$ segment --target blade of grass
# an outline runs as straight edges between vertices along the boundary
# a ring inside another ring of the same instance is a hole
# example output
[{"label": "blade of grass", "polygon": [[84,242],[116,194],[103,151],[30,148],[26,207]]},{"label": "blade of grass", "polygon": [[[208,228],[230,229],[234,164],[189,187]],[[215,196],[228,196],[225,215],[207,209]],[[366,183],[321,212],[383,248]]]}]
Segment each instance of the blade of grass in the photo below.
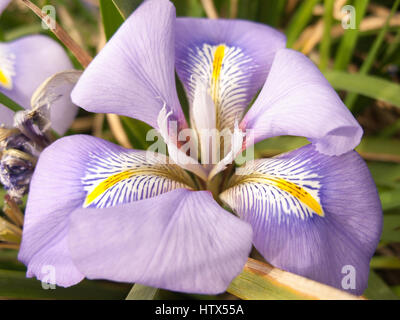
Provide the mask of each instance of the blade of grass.
[{"label": "blade of grass", "polygon": [[359,34],[359,27],[362,20],[365,14],[367,6],[368,6],[369,0],[356,0],[354,5],[356,16],[356,29],[346,29],[345,33],[340,42],[340,44],[336,54],[334,66],[334,70],[345,70],[350,62],[352,56],[356,45]]},{"label": "blade of grass", "polygon": [[376,300],[398,300],[399,298],[374,271],[370,270],[368,283],[368,287],[364,293],[364,295],[367,299]]},{"label": "blade of grass", "polygon": [[400,242],[400,215],[398,214],[385,214],[384,217],[384,222],[382,234],[381,239],[381,241],[390,242]]},{"label": "blade of grass", "polygon": [[[396,0],[392,7],[392,8],[383,28],[380,31],[371,48],[368,53],[368,54],[359,71],[360,74],[367,74],[370,70],[373,63],[377,57],[385,36],[388,30],[390,20],[398,9],[400,2],[400,0]],[[354,93],[350,93],[345,99],[345,103],[351,111],[352,110],[357,99],[358,95]],[[354,110],[356,113],[362,110]]]},{"label": "blade of grass", "polygon": [[159,289],[151,287],[138,284],[134,284],[131,290],[128,295],[127,294],[126,300],[154,300],[156,297],[159,290]]},{"label": "blade of grass", "polygon": [[8,97],[4,94],[0,92],[0,103],[2,104],[13,111],[17,112],[18,111],[24,110],[24,108],[14,101]]},{"label": "blade of grass", "polygon": [[398,48],[400,47],[400,28],[398,28],[397,31],[396,35],[392,42],[389,46],[387,50],[385,52],[383,59],[383,64],[386,64],[395,52],[398,52]]},{"label": "blade of grass", "polygon": [[399,189],[389,190],[384,190],[379,192],[379,195],[383,210],[386,211],[398,208],[400,208],[400,187]]},{"label": "blade of grass", "polygon": [[290,21],[288,26],[286,30],[287,42],[287,48],[291,48],[294,43],[297,39],[300,34],[311,19],[312,15],[313,9],[320,0],[307,0],[302,2],[299,7],[296,11],[293,17]]},{"label": "blade of grass", "polygon": [[330,56],[331,40],[331,31],[333,20],[333,12],[334,0],[324,0],[324,10],[323,19],[324,27],[323,34],[319,49],[320,55],[320,60],[319,67],[323,72],[327,68],[329,61]]},{"label": "blade of grass", "polygon": [[100,10],[105,33],[107,41],[108,41],[117,30],[123,22],[124,20],[117,8],[112,1],[106,0],[100,0],[99,2],[100,6]]},{"label": "blade of grass", "polygon": [[379,134],[380,137],[383,138],[390,138],[400,131],[400,118],[393,123],[394,124],[388,125],[384,128],[383,128]]},{"label": "blade of grass", "polygon": [[[359,146],[357,146],[356,151],[360,153],[364,159],[374,161],[383,161],[396,163],[400,163],[400,141],[395,139],[388,140],[375,137],[363,137],[363,138]],[[305,145],[309,143],[307,139],[303,137],[282,136],[267,139],[260,142],[255,145],[255,157],[258,158],[270,157],[281,153],[290,151]]]},{"label": "blade of grass", "polygon": [[121,116],[120,118],[129,139],[134,148],[146,150],[150,146],[152,142],[146,141],[146,135],[148,131],[152,129],[149,125],[136,119],[128,118],[130,117]]},{"label": "blade of grass", "polygon": [[280,20],[284,11],[286,4],[286,0],[274,1],[268,0],[266,1],[260,1],[259,3],[258,14],[257,20],[264,23],[275,27],[279,26]]},{"label": "blade of grass", "polygon": [[392,256],[376,256],[371,259],[370,267],[374,269],[400,269],[400,259],[396,257]]},{"label": "blade of grass", "polygon": [[112,1],[115,5],[119,11],[121,15],[124,19],[127,19],[132,12],[141,4],[142,0],[112,0]]},{"label": "blade of grass", "polygon": [[256,20],[257,15],[258,11],[258,1],[252,0],[254,1],[240,0],[239,0],[238,9],[238,18],[241,19]]},{"label": "blade of grass", "polygon": [[366,75],[361,73],[353,74],[340,71],[329,71],[324,73],[325,76],[331,84],[336,90],[345,90],[352,94],[359,94],[378,100],[384,101],[392,104],[400,108],[400,85],[378,77]]},{"label": "blade of grass", "polygon": [[315,300],[319,299],[326,300],[335,299],[339,300],[360,299],[359,297],[352,295],[340,290],[273,267],[268,264],[249,258],[241,274],[233,280],[227,291],[232,294],[244,300],[276,300],[288,300],[292,299],[299,300]]},{"label": "blade of grass", "polygon": [[85,280],[75,286],[67,288],[57,287],[54,290],[50,289],[46,290],[42,288],[40,281],[30,278],[31,279],[26,278],[26,272],[22,271],[0,270],[0,299],[3,298],[11,299],[15,298],[20,299],[78,299],[105,299],[109,300],[116,299],[122,299],[126,296],[127,290],[126,286],[122,286],[114,283],[99,281],[93,281]]},{"label": "blade of grass", "polygon": [[44,21],[50,19],[50,24],[54,24],[56,28],[51,28],[51,30],[54,34],[72,53],[83,67],[87,67],[93,58],[76,43],[60,25],[52,18],[43,13],[40,8],[39,8],[29,0],[20,0],[39,17]]}]

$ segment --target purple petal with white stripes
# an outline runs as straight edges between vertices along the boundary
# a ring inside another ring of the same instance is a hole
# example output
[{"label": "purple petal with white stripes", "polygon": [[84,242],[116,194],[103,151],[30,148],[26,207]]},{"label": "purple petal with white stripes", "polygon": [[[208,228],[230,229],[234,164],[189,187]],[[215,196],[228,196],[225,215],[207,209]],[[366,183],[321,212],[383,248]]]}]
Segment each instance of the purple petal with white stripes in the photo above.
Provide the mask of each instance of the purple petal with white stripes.
[{"label": "purple petal with white stripes", "polygon": [[[340,155],[353,149],[359,144],[363,132],[360,126],[337,94],[312,61],[302,54],[290,49],[281,49],[276,54],[267,81],[253,105],[244,117],[240,126],[244,130],[251,130],[254,135],[254,143],[270,137],[282,135],[304,136],[312,142],[318,151],[328,155]],[[253,142],[248,140],[247,145]]]},{"label": "purple petal with white stripes", "polygon": [[40,280],[44,275],[40,272],[45,265],[52,265],[57,271],[57,284],[61,286],[70,286],[80,281],[83,277],[82,273],[72,263],[66,243],[66,238],[69,228],[69,215],[78,208],[89,207],[102,208],[153,197],[171,190],[184,187],[191,188],[190,179],[186,173],[177,166],[166,165],[166,156],[126,149],[98,138],[82,135],[76,135],[63,138],[58,140],[47,148],[41,154],[32,179],[25,215],[23,234],[19,258],[28,268],[27,276],[35,276]]},{"label": "purple petal with white stripes", "polygon": [[235,175],[227,189],[220,196],[239,216],[252,225],[254,234],[253,242],[255,246],[268,262],[275,266],[341,289],[348,287],[342,285],[348,266],[355,267],[355,287],[348,288],[354,294],[361,294],[367,286],[370,259],[374,253],[380,237],[382,225],[382,211],[376,187],[365,163],[357,153],[352,151],[340,156],[326,156],[316,151],[314,146],[309,145],[275,158],[256,160],[246,165],[240,175]]},{"label": "purple petal with white stripes", "polygon": [[240,273],[246,261],[251,248],[252,231],[250,225],[233,216],[218,205],[208,191],[191,191],[184,189],[178,189],[161,195],[151,199],[134,202],[120,206],[103,209],[79,209],[72,214],[69,236],[71,252],[75,265],[90,279],[108,279],[116,281],[132,282],[175,291],[209,294],[216,294],[224,292],[234,277]]},{"label": "purple petal with white stripes", "polygon": [[221,130],[225,128],[232,129],[236,117],[240,120],[245,109],[253,97],[264,83],[272,63],[274,55],[277,50],[285,47],[285,36],[277,30],[265,25],[248,21],[219,19],[215,20],[196,18],[178,18],[176,24],[176,66],[177,72],[184,85],[191,104],[193,103],[196,87],[200,85],[208,88],[217,110],[217,128]]}]

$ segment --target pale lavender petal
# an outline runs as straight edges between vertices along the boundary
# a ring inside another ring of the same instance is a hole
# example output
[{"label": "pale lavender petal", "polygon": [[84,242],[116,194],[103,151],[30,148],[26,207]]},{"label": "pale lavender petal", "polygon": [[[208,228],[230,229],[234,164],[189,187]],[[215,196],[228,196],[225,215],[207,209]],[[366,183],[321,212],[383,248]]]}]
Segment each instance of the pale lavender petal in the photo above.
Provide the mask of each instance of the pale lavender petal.
[{"label": "pale lavender petal", "polygon": [[[4,87],[0,84],[0,91],[15,101],[26,109],[31,109],[30,100],[32,95],[39,86],[49,77],[56,73],[73,68],[68,56],[62,47],[55,41],[48,37],[40,35],[33,35],[24,37],[8,43],[0,43],[0,57],[3,62],[7,60],[7,65],[11,65],[13,76],[11,76],[12,88],[8,89]],[[63,134],[72,122],[77,111],[75,106],[70,103],[61,108],[57,108],[57,112],[51,115],[52,119],[58,117],[58,113],[62,113],[64,118],[63,122],[54,122],[53,127],[58,133]],[[4,106],[0,104],[0,122],[9,127],[13,125],[13,117],[14,113]],[[3,70],[4,66],[0,65],[0,70]]]},{"label": "pale lavender petal", "polygon": [[217,127],[221,129],[226,128],[232,129],[235,118],[241,119],[243,113],[253,97],[264,83],[271,66],[274,55],[277,50],[285,47],[285,37],[281,32],[265,25],[248,21],[237,20],[189,18],[178,18],[176,30],[176,70],[183,83],[190,101],[192,104],[198,80],[204,86],[209,87],[211,95],[218,110],[219,123]]},{"label": "pale lavender petal", "polygon": [[[355,148],[359,144],[363,132],[360,126],[334,90],[311,60],[302,54],[290,49],[282,49],[277,52],[268,78],[256,101],[245,116],[241,124],[241,128],[254,131],[254,143],[273,136],[286,135],[303,136],[309,139],[316,147],[319,152],[330,155],[340,155]],[[248,144],[253,143],[249,140]]]},{"label": "pale lavender petal", "polygon": [[[275,266],[341,289],[346,289],[355,294],[361,294],[367,286],[370,259],[374,253],[380,238],[382,226],[382,211],[376,187],[365,163],[357,153],[352,151],[340,156],[327,156],[318,152],[311,144],[292,152],[270,159],[262,159],[248,164],[242,176],[236,176],[236,184],[224,192],[221,197],[227,203],[245,220],[253,226],[255,246],[266,259]],[[347,284],[345,277],[351,267],[355,269],[355,288],[342,287],[342,281]]]},{"label": "pale lavender petal", "polygon": [[[156,157],[144,151],[136,151],[123,148],[98,138],[82,135],[76,135],[59,139],[43,151],[40,157],[31,182],[26,211],[19,260],[26,264],[28,268],[27,275],[42,278],[41,270],[44,266],[49,265],[54,266],[57,274],[57,284],[63,286],[73,285],[81,280],[83,276],[71,261],[68,248],[65,241],[69,226],[69,215],[78,208],[87,207],[105,207],[157,196],[158,194],[178,188],[186,187],[184,180],[188,175],[177,166],[169,167],[169,171],[165,173],[165,156]],[[173,177],[178,176],[177,181],[169,179],[169,176]],[[156,175],[161,172],[161,176]]]},{"label": "pale lavender petal", "polygon": [[250,226],[221,208],[213,199],[212,194],[206,191],[190,191],[183,189],[178,189],[150,199],[105,209],[78,209],[72,215],[69,236],[70,248],[74,263],[89,279],[108,279],[116,281],[133,282],[169,290],[194,293],[213,294],[224,292],[234,277],[240,273],[246,261],[251,248],[252,231]]},{"label": "pale lavender petal", "polygon": [[174,66],[175,11],[175,7],[167,0],[150,0],[143,3],[124,23],[112,38],[95,58],[86,70],[72,93],[72,99],[74,103],[91,112],[120,114],[141,120],[156,128],[157,128],[157,117],[164,104],[174,112],[174,118],[184,127],[186,123],[176,92]]}]

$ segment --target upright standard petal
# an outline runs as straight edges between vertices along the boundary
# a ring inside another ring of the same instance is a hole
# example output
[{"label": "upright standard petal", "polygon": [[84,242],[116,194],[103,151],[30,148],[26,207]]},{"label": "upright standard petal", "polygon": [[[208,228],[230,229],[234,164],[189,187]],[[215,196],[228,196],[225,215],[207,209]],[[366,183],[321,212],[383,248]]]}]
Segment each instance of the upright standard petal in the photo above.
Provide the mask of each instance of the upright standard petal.
[{"label": "upright standard petal", "polygon": [[[275,158],[256,160],[247,164],[240,173],[231,180],[227,190],[222,193],[221,198],[242,218],[253,226],[254,244],[267,261],[280,268],[341,289],[347,289],[356,294],[361,294],[367,286],[369,267],[369,263],[379,241],[382,225],[382,211],[376,187],[366,165],[359,155],[353,151],[340,156],[327,156],[317,152],[311,144]],[[354,283],[345,277],[351,268],[354,272]]]},{"label": "upright standard petal", "polygon": [[244,130],[252,130],[254,135],[254,141],[248,141],[247,145],[274,136],[285,135],[304,136],[311,141],[319,152],[329,155],[339,155],[354,149],[359,143],[363,133],[361,127],[341,100],[337,94],[312,61],[302,54],[290,49],[282,49],[276,53],[269,76],[257,99],[244,118],[240,126]]},{"label": "upright standard petal", "polygon": [[43,151],[40,157],[31,182],[25,217],[22,241],[18,259],[28,266],[27,276],[35,276],[39,279],[43,279],[42,269],[49,265],[55,268],[57,284],[61,286],[70,286],[80,281],[84,277],[71,261],[65,238],[69,229],[69,215],[78,208],[87,207],[102,208],[153,197],[177,188],[190,187],[190,179],[184,171],[176,166],[166,164],[165,156],[143,151],[129,150],[100,139],[83,135],[64,137],[58,140]]},{"label": "upright standard petal", "polygon": [[79,209],[72,214],[69,235],[70,250],[75,264],[89,279],[108,279],[116,281],[131,282],[177,291],[206,294],[215,294],[224,292],[234,277],[240,273],[246,261],[251,248],[252,231],[250,226],[221,208],[214,200],[210,192],[204,191],[190,191],[183,189],[178,189],[153,198],[106,209]]},{"label": "upright standard petal", "polygon": [[200,85],[208,87],[214,103],[218,130],[223,130],[224,128],[233,129],[235,119],[240,120],[245,109],[253,97],[263,84],[271,66],[274,55],[277,50],[285,47],[285,36],[278,31],[268,26],[248,21],[219,19],[215,20],[194,18],[178,18],[176,30],[176,66],[177,72],[184,85],[191,105],[194,101],[196,88]]},{"label": "upright standard petal", "polygon": [[179,123],[181,127],[186,127],[186,122],[176,93],[174,65],[175,13],[175,9],[169,1],[163,0],[150,0],[144,2],[125,22],[87,68],[72,93],[72,99],[74,103],[91,112],[120,114],[141,120],[156,128],[158,115],[165,103],[169,110],[173,110],[173,116]]},{"label": "upright standard petal", "polygon": [[[61,46],[51,38],[40,35],[34,35],[21,38],[9,43],[0,43],[0,91],[15,101],[26,109],[31,109],[30,100],[32,95],[39,86],[49,77],[58,72],[72,69],[73,67],[67,55]],[[72,122],[77,111],[76,107],[71,104],[55,112],[52,117],[58,118],[60,112],[63,113],[64,123],[55,122],[53,127],[59,134],[63,134]],[[14,112],[0,104],[0,122],[8,127],[13,126],[13,118]]]}]

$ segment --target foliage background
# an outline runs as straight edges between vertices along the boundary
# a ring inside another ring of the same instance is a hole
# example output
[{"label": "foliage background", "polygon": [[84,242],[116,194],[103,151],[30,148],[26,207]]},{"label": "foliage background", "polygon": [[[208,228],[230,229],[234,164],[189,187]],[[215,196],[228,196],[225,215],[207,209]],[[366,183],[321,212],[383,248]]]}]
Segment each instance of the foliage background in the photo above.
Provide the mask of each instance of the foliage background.
[{"label": "foliage background", "polygon": [[[261,22],[278,28],[288,36],[288,46],[305,53],[317,64],[364,128],[365,134],[357,150],[367,162],[378,188],[384,212],[384,228],[380,244],[372,260],[369,287],[363,296],[372,299],[400,299],[400,78],[400,22],[399,1],[339,0],[214,0],[174,0],[178,16],[203,17],[217,15],[224,18],[238,18]],[[129,2],[128,7],[133,8],[140,4],[139,0],[124,1],[118,0],[38,0],[33,2],[40,8],[48,4],[56,7],[57,21],[81,47],[94,57],[107,40],[124,20],[113,4]],[[124,299],[130,291],[130,285],[101,281],[85,281],[69,289],[43,290],[39,281],[25,278],[25,267],[16,260],[17,250],[0,248],[0,298],[93,299]],[[148,127],[144,123],[123,117],[117,122],[103,115],[96,115],[80,110],[78,117],[67,134],[87,133],[118,143],[145,149],[144,137]],[[41,21],[20,0],[14,0],[0,18],[0,41],[8,41],[33,33],[46,34],[56,39],[51,32],[42,28]],[[256,157],[266,157],[287,151],[305,144],[305,139],[292,137],[279,137],[264,141],[256,145]],[[138,289],[140,297],[183,299],[233,298],[229,293],[216,297],[185,295],[158,290],[157,294]],[[357,29],[342,29],[340,9],[348,3],[356,8]],[[181,87],[178,82],[178,90],[183,106],[188,107]],[[247,299],[252,297],[251,279],[247,277],[248,293]],[[76,69],[83,68],[73,55],[69,52]],[[262,298],[276,297],[267,293]]]}]

